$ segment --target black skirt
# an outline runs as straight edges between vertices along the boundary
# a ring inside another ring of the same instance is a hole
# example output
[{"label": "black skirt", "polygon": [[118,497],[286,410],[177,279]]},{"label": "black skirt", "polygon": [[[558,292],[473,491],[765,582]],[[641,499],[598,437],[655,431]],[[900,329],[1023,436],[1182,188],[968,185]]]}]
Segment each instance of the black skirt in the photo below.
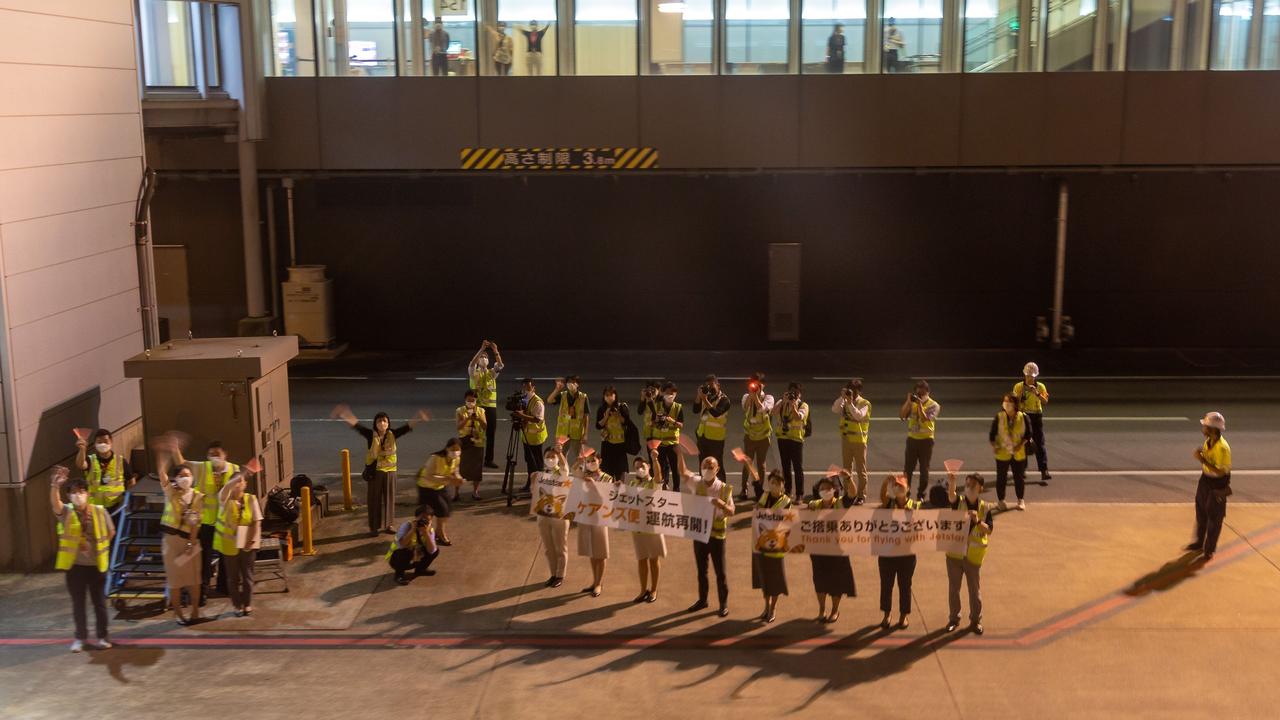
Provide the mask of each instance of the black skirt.
[{"label": "black skirt", "polygon": [[752,574],[752,589],[762,589],[764,595],[771,596],[788,595],[784,558],[778,557],[769,557],[759,553],[753,553]]},{"label": "black skirt", "polygon": [[823,594],[835,596],[842,595],[856,598],[856,588],[851,561],[850,557],[844,556],[810,555],[814,587],[817,594]]},{"label": "black skirt", "polygon": [[450,517],[451,513],[451,508],[446,495],[447,489],[437,490],[429,488],[418,487],[419,505],[429,505],[437,517],[444,518]]}]

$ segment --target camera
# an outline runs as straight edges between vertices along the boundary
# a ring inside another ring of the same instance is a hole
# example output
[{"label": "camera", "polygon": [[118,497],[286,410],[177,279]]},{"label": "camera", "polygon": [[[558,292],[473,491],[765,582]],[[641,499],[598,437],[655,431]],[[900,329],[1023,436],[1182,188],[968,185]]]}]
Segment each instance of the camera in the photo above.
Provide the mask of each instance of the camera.
[{"label": "camera", "polygon": [[921,402],[921,398],[920,397],[917,393],[913,393],[911,396],[912,401],[916,403],[920,403]]},{"label": "camera", "polygon": [[701,386],[700,390],[708,398],[716,396],[715,387],[708,383]]},{"label": "camera", "polygon": [[511,419],[514,427],[517,429],[522,429],[525,421],[514,413],[526,411],[527,407],[527,401],[523,393],[517,392],[509,396],[505,402],[505,409],[512,413]]},{"label": "camera", "polygon": [[425,528],[430,524],[430,520],[426,518],[418,518],[415,522],[416,526],[420,528]]},{"label": "camera", "polygon": [[757,381],[750,381],[747,386],[748,392],[753,393],[758,393],[761,389],[761,384]]},{"label": "camera", "polygon": [[784,395],[785,400],[792,402],[798,401],[799,397],[797,393],[793,391],[787,391]]}]

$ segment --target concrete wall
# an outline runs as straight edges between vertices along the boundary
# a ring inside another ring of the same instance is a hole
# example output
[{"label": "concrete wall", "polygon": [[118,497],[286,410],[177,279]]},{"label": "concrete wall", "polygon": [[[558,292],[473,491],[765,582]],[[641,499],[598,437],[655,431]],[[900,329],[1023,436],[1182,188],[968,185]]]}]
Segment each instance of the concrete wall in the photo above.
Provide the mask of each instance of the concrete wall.
[{"label": "concrete wall", "polygon": [[41,479],[24,488],[24,482],[41,474],[73,450],[73,426],[124,428],[141,416],[137,383],[123,379],[122,360],[142,349],[137,267],[130,224],[143,164],[141,119],[136,78],[132,7],[131,0],[0,0],[0,207],[0,287],[4,321],[0,325],[0,381],[4,396],[4,511],[4,525],[15,533],[0,540],[0,567],[29,566],[47,554],[40,547],[18,546],[40,538],[49,514],[42,502],[47,487]]},{"label": "concrete wall", "polygon": [[[1226,165],[1280,164],[1280,71],[1247,72],[1007,73],[959,75],[920,75],[482,78],[269,78],[267,84],[269,135],[259,152],[262,169],[390,170],[459,168],[459,148],[471,146],[654,146],[661,151],[661,168],[755,168]],[[159,169],[234,169],[236,148],[219,139],[151,138],[147,155]]]}]

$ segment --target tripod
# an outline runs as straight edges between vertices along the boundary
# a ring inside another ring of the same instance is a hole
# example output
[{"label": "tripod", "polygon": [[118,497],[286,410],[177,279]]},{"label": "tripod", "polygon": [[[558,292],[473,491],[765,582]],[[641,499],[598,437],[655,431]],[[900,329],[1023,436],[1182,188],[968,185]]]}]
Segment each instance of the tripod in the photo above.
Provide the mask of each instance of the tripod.
[{"label": "tripod", "polygon": [[506,452],[506,460],[504,469],[502,491],[506,495],[507,507],[512,507],[515,497],[515,472],[517,464],[516,456],[518,450],[523,450],[524,443],[523,428],[523,422],[512,421]]}]

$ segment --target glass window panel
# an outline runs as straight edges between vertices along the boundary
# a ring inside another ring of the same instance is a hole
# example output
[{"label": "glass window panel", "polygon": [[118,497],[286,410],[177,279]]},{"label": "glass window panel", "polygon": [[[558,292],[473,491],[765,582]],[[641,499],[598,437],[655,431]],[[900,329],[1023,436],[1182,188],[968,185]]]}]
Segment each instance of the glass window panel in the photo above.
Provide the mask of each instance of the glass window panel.
[{"label": "glass window panel", "polygon": [[1169,70],[1171,65],[1173,21],[1173,0],[1132,0],[1130,8],[1130,18],[1126,70]]},{"label": "glass window panel", "polygon": [[638,20],[636,0],[578,0],[575,4],[575,36],[574,40],[575,66],[574,70],[577,75],[635,75],[637,70]]},{"label": "glass window panel", "polygon": [[1090,71],[1093,66],[1094,35],[1097,21],[1097,0],[1050,0],[1047,13],[1046,68],[1051,71]]},{"label": "glass window panel", "polygon": [[362,76],[392,76],[396,74],[396,55],[394,3],[390,0],[346,0],[348,74]]},{"label": "glass window panel", "polygon": [[654,75],[707,74],[713,73],[714,14],[712,0],[645,0],[649,5],[649,65],[647,72]]},{"label": "glass window panel", "polygon": [[964,33],[964,72],[986,72],[1013,71],[1017,69],[1018,36],[1022,31],[1019,15],[1018,0],[968,0],[965,4]]},{"label": "glass window panel", "polygon": [[194,87],[196,83],[192,34],[191,6],[188,2],[169,0],[143,0],[139,5],[140,27],[143,48],[144,82],[147,87]]},{"label": "glass window panel", "polygon": [[[489,26],[492,67],[495,74],[529,75],[557,75],[557,18],[556,0],[498,0],[498,22],[496,26]],[[501,63],[500,59],[506,59],[508,63]]]},{"label": "glass window panel", "polygon": [[726,0],[725,33],[725,72],[735,74],[784,73],[788,71],[790,0]]},{"label": "glass window panel", "polygon": [[1260,60],[1262,69],[1280,69],[1280,0],[1265,0],[1263,14],[1262,41]]},{"label": "glass window panel", "polygon": [[866,0],[805,0],[802,7],[801,58],[803,73],[859,73],[864,71],[865,53]]},{"label": "glass window panel", "polygon": [[941,49],[943,6],[942,0],[884,0],[884,20],[881,31],[882,72],[939,72],[941,63]]},{"label": "glass window panel", "polygon": [[1250,28],[1253,12],[1253,0],[1215,0],[1212,33],[1212,44],[1210,60],[1210,68],[1220,70],[1241,70],[1247,68],[1248,47]]},{"label": "glass window panel", "polygon": [[424,33],[423,55],[428,61],[424,71],[433,76],[472,76],[476,74],[477,43],[476,32],[475,0],[424,0]]}]

